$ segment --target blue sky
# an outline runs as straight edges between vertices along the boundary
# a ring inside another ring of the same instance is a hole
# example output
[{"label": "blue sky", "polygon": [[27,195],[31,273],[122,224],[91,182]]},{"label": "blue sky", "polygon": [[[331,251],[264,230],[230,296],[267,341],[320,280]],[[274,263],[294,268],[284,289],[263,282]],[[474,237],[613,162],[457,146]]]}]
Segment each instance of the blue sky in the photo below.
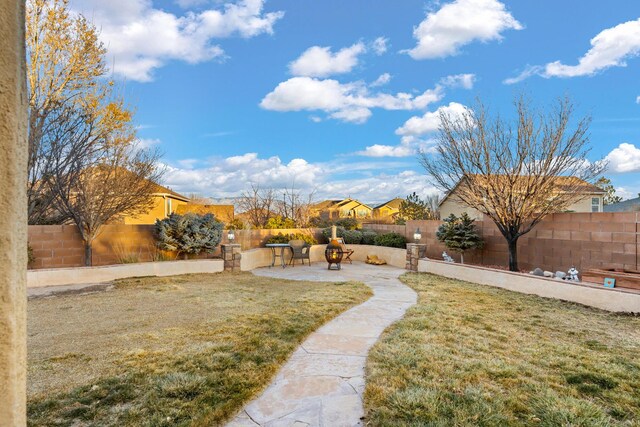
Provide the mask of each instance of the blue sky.
[{"label": "blue sky", "polygon": [[72,0],[72,7],[92,18],[101,31],[116,78],[124,82],[127,99],[135,106],[141,142],[161,149],[167,169],[164,182],[177,191],[215,197],[236,196],[252,182],[268,187],[295,186],[305,191],[316,190],[316,198],[353,196],[371,204],[416,191],[423,195],[435,191],[416,159],[417,150],[432,148],[438,113],[442,109],[455,115],[479,97],[493,111],[510,114],[513,97],[525,92],[541,107],[566,94],[575,101],[578,116],[591,115],[592,160],[607,159],[610,165],[608,174],[621,195],[631,197],[640,192],[640,4],[629,0],[595,1],[509,1],[487,0],[426,1],[338,0],[250,0],[225,2],[212,0]]}]

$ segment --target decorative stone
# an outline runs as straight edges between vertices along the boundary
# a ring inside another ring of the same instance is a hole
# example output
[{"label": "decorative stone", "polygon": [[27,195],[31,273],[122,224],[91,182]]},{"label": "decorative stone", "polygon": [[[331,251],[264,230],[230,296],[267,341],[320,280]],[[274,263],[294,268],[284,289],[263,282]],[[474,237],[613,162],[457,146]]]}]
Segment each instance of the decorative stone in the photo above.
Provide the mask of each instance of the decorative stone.
[{"label": "decorative stone", "polygon": [[535,268],[531,273],[532,275],[539,276],[544,276],[544,274],[543,270],[539,268]]},{"label": "decorative stone", "polygon": [[550,278],[554,276],[554,273],[550,271],[544,271],[543,273],[544,277],[548,277]]},{"label": "decorative stone", "polygon": [[567,275],[566,280],[574,281],[578,282],[580,281],[579,276],[579,272],[575,267],[571,267],[567,272]]},{"label": "decorative stone", "polygon": [[566,277],[566,273],[561,271],[556,271],[555,276],[556,278],[560,279],[564,279]]}]

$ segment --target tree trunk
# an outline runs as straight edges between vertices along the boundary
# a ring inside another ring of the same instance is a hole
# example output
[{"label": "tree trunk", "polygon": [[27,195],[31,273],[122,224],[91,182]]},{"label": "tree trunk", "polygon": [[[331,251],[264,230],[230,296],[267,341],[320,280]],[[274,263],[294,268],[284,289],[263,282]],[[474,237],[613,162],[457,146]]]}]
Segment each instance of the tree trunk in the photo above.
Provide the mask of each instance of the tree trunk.
[{"label": "tree trunk", "polygon": [[462,252],[460,253],[461,257],[461,264],[464,264],[464,253]]},{"label": "tree trunk", "polygon": [[86,242],[85,245],[85,256],[84,263],[85,261],[85,266],[92,266],[92,242]]},{"label": "tree trunk", "polygon": [[509,270],[515,272],[519,271],[518,267],[517,252],[517,244],[518,238],[507,239],[509,255]]}]

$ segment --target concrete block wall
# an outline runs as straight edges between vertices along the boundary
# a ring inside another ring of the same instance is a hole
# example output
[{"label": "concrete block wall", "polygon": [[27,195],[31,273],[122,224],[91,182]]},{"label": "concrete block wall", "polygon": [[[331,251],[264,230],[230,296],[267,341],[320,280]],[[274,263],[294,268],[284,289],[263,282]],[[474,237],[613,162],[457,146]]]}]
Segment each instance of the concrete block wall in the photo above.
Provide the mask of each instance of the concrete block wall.
[{"label": "concrete block wall", "polygon": [[[523,270],[528,270],[538,267],[552,271],[561,270],[565,271],[573,265],[581,271],[588,268],[615,268],[640,271],[640,212],[617,212],[615,213],[561,213],[549,215],[530,232],[519,239],[518,248],[519,267]],[[508,251],[506,242],[491,220],[485,219],[476,223],[485,242],[483,250],[471,251],[465,254],[465,263],[505,267],[508,262]],[[420,243],[427,244],[427,257],[440,260],[442,252],[448,249],[435,238],[436,231],[442,221],[408,221],[405,226],[395,226],[375,224],[366,224],[362,226],[380,233],[394,231],[404,234],[409,242],[413,242],[413,233],[419,226],[422,236]],[[459,255],[448,251],[450,255],[459,262]]]}]

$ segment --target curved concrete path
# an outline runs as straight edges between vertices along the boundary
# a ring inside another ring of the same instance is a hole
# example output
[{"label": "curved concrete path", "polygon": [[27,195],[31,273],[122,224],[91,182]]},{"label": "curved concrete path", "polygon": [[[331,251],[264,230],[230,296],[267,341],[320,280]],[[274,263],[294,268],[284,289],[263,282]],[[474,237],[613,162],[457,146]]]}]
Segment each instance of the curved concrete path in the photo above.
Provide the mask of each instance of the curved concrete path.
[{"label": "curved concrete path", "polygon": [[373,290],[374,294],[368,301],[343,313],[312,333],[294,353],[262,395],[247,405],[244,409],[228,426],[266,426],[355,426],[362,425],[363,410],[362,395],[364,388],[364,371],[367,353],[386,327],[402,317],[407,309],[416,302],[416,293],[397,279],[405,270],[387,266],[372,266],[354,261],[353,265],[346,263],[340,271],[328,271],[325,263],[317,263],[310,266],[298,265],[292,268],[263,268],[252,271],[256,275],[297,280],[330,281],[334,282],[354,280],[364,282]]}]

